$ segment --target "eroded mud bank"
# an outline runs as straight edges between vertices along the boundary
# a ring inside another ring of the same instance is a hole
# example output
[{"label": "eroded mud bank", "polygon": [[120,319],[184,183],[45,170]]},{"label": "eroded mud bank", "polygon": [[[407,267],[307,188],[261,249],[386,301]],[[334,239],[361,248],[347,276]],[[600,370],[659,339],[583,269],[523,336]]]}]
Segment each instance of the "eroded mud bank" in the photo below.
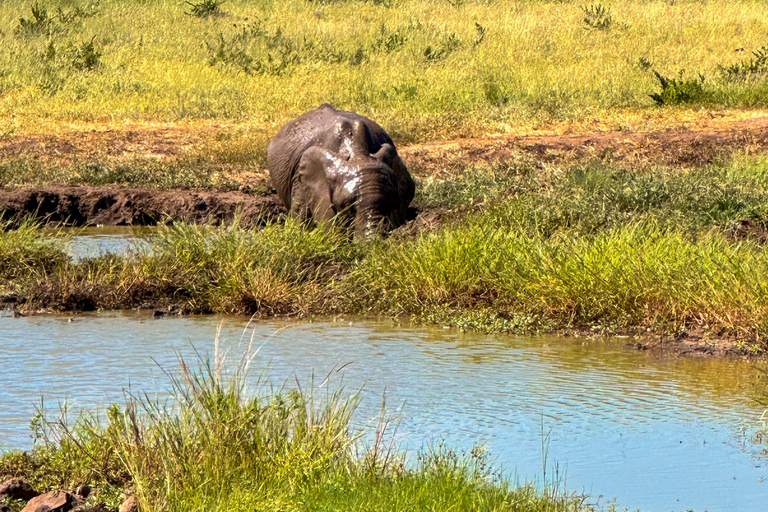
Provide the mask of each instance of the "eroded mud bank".
[{"label": "eroded mud bank", "polygon": [[238,212],[241,216],[240,221],[243,226],[257,226],[276,218],[284,210],[275,196],[262,197],[240,192],[219,192],[180,190],[155,190],[144,188],[133,188],[113,185],[104,187],[68,186],[28,187],[0,191],[0,209],[8,217],[34,216],[52,223],[76,226],[118,225],[153,225],[160,223],[179,221],[194,223],[211,223],[230,222]]}]

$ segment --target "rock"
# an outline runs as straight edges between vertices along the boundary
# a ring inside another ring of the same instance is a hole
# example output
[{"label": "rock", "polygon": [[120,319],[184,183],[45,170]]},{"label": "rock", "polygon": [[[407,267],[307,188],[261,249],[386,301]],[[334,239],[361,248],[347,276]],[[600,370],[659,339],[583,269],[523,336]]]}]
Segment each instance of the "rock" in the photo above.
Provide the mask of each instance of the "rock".
[{"label": "rock", "polygon": [[119,512],[139,512],[138,499],[134,496],[130,496],[122,502],[119,508]]},{"label": "rock", "polygon": [[39,495],[39,493],[29,484],[25,481],[17,478],[13,478],[3,482],[0,486],[0,499],[7,498],[27,501]]},{"label": "rock", "polygon": [[0,505],[0,512],[13,512],[13,510],[9,507],[5,505]]},{"label": "rock", "polygon": [[80,503],[77,497],[70,493],[62,491],[55,491],[40,495],[30,500],[21,512],[69,512]]}]

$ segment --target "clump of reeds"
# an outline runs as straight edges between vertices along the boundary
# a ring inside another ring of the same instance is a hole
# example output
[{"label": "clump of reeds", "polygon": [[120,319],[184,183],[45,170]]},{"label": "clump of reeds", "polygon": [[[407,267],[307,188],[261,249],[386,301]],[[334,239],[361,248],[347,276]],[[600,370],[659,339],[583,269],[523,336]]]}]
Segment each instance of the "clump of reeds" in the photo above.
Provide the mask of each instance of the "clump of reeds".
[{"label": "clump of reeds", "polygon": [[326,391],[328,382],[291,389],[247,385],[247,358],[237,371],[227,374],[220,365],[204,358],[194,367],[181,360],[181,370],[170,374],[172,391],[167,401],[129,393],[125,407],[111,406],[105,418],[83,415],[74,424],[37,418],[39,445],[30,453],[8,452],[0,460],[0,472],[25,477],[42,489],[87,484],[99,489],[95,496],[113,506],[124,492],[136,495],[144,511],[219,510],[419,510],[522,511],[551,512],[587,510],[583,497],[542,494],[531,487],[514,488],[505,480],[492,474],[481,449],[462,456],[444,447],[419,455],[415,464],[408,464],[405,455],[378,434],[372,443],[361,444],[359,431],[351,425],[360,394]]},{"label": "clump of reeds", "polygon": [[62,239],[57,240],[40,236],[41,221],[32,219],[22,219],[18,217],[4,218],[0,210],[0,283],[4,280],[11,280],[28,276],[32,274],[40,277],[65,262],[67,257],[63,250]]}]

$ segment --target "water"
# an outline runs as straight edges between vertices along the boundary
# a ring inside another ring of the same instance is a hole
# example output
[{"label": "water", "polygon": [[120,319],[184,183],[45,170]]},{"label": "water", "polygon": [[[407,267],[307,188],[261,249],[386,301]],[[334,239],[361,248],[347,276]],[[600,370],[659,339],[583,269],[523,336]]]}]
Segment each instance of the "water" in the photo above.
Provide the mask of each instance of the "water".
[{"label": "water", "polygon": [[[475,442],[485,444],[499,466],[520,481],[542,480],[542,431],[546,435],[548,479],[556,464],[568,490],[589,493],[602,504],[615,497],[619,505],[648,512],[696,510],[743,512],[764,510],[768,494],[768,462],[752,439],[763,408],[755,403],[757,372],[749,362],[661,357],[624,348],[621,343],[569,338],[522,338],[460,334],[451,330],[395,328],[389,322],[349,321],[314,323],[259,323],[252,326],[256,344],[261,347],[254,364],[268,370],[269,379],[278,384],[295,376],[305,384],[313,370],[318,379],[332,371],[336,385],[341,375],[348,390],[365,384],[358,422],[374,425],[384,392],[390,408],[403,410],[399,441],[413,450],[443,440],[450,446],[469,450]],[[41,394],[50,408],[65,400],[79,407],[95,407],[122,400],[122,388],[162,393],[168,381],[158,366],[175,368],[175,350],[190,357],[194,348],[212,353],[218,317],[153,318],[146,313],[117,313],[69,317],[0,317],[0,446],[27,449],[31,443],[28,426]],[[250,335],[242,339],[246,321],[240,318],[223,319],[220,348],[236,363]]]},{"label": "water", "polygon": [[102,256],[106,254],[114,254],[123,255],[135,251],[145,251],[150,247],[145,239],[146,235],[152,232],[152,228],[143,228],[127,226],[107,226],[103,227],[69,228],[56,231],[68,234],[69,238],[64,248],[68,254],[76,260]]}]

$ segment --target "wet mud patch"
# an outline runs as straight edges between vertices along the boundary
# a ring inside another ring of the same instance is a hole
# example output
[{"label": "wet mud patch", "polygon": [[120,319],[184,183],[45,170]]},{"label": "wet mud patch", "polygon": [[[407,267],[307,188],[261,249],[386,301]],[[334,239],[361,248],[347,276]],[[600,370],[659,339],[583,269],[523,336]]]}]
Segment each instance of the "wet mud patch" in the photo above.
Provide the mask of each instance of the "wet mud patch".
[{"label": "wet mud patch", "polygon": [[259,226],[275,219],[285,211],[275,196],[257,196],[240,192],[216,192],[181,190],[158,190],[115,186],[89,187],[50,186],[0,190],[0,210],[6,218],[34,217],[55,224],[74,226],[123,225],[153,225],[178,221],[213,224],[231,222],[238,213],[243,227]]}]

